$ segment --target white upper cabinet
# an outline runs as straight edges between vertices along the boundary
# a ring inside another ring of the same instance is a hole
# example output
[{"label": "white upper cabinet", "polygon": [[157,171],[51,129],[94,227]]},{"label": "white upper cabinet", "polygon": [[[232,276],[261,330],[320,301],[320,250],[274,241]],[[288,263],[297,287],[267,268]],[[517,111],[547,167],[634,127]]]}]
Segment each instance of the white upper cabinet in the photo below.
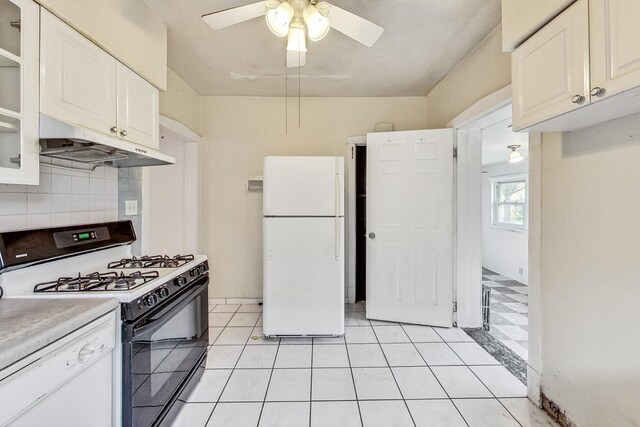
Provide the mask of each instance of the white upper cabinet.
[{"label": "white upper cabinet", "polygon": [[518,47],[512,55],[513,109],[513,130],[548,131],[569,131],[590,126],[640,111],[640,104],[637,100],[640,91],[640,0],[578,0],[562,13]]},{"label": "white upper cabinet", "polygon": [[521,129],[578,108],[588,101],[589,93],[589,31],[588,26],[589,14],[587,0],[582,0],[575,3],[519,47],[512,56],[512,81],[514,90],[513,105],[513,120],[514,128]]},{"label": "white upper cabinet", "polygon": [[596,99],[605,98],[625,91],[634,87],[640,86],[640,0],[590,0],[591,32],[591,50],[592,54],[591,69],[592,93]]},{"label": "white upper cabinet", "polygon": [[39,6],[33,0],[0,0],[0,183],[37,185],[39,180],[38,99]]},{"label": "white upper cabinet", "polygon": [[116,122],[116,60],[66,24],[44,9],[42,11],[41,38],[41,112],[66,122],[90,128],[99,132],[115,136]]},{"label": "white upper cabinet", "polygon": [[118,95],[117,118],[119,136],[132,142],[150,147],[155,149],[159,149],[159,91],[127,67],[119,63],[117,69],[117,91]]},{"label": "white upper cabinet", "polygon": [[92,129],[105,134],[155,149],[159,148],[159,90],[129,69],[99,47],[49,12],[43,9],[41,31],[41,62],[40,111],[59,120]]}]

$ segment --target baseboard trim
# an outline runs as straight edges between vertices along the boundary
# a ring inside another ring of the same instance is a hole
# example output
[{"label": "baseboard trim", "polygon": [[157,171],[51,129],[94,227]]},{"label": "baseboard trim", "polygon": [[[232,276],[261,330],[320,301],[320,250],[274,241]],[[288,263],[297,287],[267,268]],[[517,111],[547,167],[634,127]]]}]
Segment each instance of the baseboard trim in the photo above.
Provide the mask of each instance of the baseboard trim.
[{"label": "baseboard trim", "polygon": [[555,421],[563,427],[577,427],[577,425],[567,417],[566,412],[559,407],[556,403],[551,400],[542,392],[542,409]]},{"label": "baseboard trim", "polygon": [[262,304],[263,301],[262,298],[209,298],[207,303],[211,306],[212,305],[251,305]]}]

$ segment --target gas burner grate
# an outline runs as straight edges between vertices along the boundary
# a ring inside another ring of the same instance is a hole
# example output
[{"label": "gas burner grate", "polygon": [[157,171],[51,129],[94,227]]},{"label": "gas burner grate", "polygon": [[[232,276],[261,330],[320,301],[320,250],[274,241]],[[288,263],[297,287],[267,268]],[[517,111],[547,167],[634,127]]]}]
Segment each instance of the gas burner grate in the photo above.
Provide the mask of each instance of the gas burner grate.
[{"label": "gas burner grate", "polygon": [[147,256],[127,258],[122,259],[119,261],[108,263],[108,269],[139,268],[176,268],[194,260],[194,255],[177,255],[173,257],[170,257],[166,255],[155,255],[153,256]]},{"label": "gas burner grate", "polygon": [[144,272],[136,271],[128,274],[115,272],[99,273],[97,272],[84,275],[79,274],[74,277],[61,277],[54,281],[37,284],[34,288],[34,292],[75,292],[98,291],[129,291],[145,284],[152,280],[157,279],[160,274],[156,271],[150,271]]}]

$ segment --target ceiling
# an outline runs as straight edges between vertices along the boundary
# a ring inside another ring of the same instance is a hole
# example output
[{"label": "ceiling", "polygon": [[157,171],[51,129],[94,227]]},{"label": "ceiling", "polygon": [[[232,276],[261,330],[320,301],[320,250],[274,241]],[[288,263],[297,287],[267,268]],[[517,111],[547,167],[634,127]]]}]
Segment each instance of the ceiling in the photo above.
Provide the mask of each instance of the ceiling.
[{"label": "ceiling", "polygon": [[[322,41],[308,42],[307,65],[299,69],[288,69],[289,76],[288,93],[298,95],[298,87],[302,96],[424,96],[485,37],[501,22],[501,0],[330,0],[336,5],[384,27],[385,31],[373,48],[367,48],[333,29]],[[278,38],[270,32],[263,18],[257,18],[216,32],[202,21],[201,15],[251,3],[255,0],[146,0],[147,4],[168,24],[168,66],[201,95],[280,96],[285,95],[285,52],[286,38]],[[301,76],[298,86],[298,71]]]},{"label": "ceiling", "polygon": [[508,163],[509,154],[512,151],[506,146],[511,145],[520,145],[519,152],[527,159],[529,158],[528,149],[528,133],[516,133],[511,130],[512,118],[503,121],[483,129],[482,132],[482,166],[505,163]]}]

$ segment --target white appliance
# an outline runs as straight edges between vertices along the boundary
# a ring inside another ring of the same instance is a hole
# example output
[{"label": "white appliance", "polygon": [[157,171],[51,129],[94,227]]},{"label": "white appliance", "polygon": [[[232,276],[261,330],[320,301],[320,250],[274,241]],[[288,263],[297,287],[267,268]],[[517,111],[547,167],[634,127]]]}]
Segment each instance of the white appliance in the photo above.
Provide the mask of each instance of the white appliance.
[{"label": "white appliance", "polygon": [[[114,222],[0,232],[0,287],[4,290],[3,298],[118,298],[122,315],[117,320],[117,339],[114,345],[113,372],[118,373],[113,379],[111,424],[96,414],[92,423],[84,423],[84,418],[78,417],[78,424],[67,422],[46,425],[65,425],[144,427],[170,424],[185,403],[178,397],[190,394],[203,376],[209,342],[208,323],[208,298],[209,270],[207,257],[202,255],[154,256],[132,257],[131,245],[137,238],[131,221]],[[2,409],[3,388],[0,382],[0,413]],[[64,418],[76,417],[68,411],[60,413]],[[47,372],[57,366],[54,362],[46,366]],[[15,375],[19,378],[25,371],[20,369]],[[0,427],[5,419],[0,415]],[[103,368],[104,361],[96,368]]]},{"label": "white appliance", "polygon": [[116,397],[114,392],[113,371],[120,346],[116,341],[117,320],[115,310],[17,362],[0,372],[0,426],[22,427],[45,426],[85,427],[90,426],[120,426],[119,414],[112,412]]},{"label": "white appliance", "polygon": [[266,337],[285,336],[338,336],[344,334],[344,159],[340,157],[289,157],[265,156],[264,161],[263,224],[264,265],[263,270],[263,331]]}]

